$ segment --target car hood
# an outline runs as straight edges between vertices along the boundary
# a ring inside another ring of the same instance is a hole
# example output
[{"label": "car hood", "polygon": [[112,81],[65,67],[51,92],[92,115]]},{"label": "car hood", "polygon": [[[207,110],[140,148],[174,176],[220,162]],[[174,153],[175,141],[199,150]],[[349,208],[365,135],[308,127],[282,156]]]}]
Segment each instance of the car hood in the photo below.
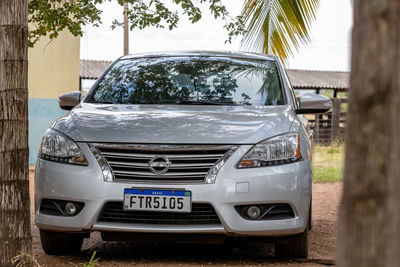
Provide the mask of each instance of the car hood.
[{"label": "car hood", "polygon": [[94,104],[82,103],[65,116],[54,122],[52,128],[67,135],[76,141],[89,142],[134,143],[175,144],[254,144],[266,138],[289,131],[290,126],[294,118],[294,114],[289,106],[277,106],[273,107],[261,106],[250,106],[172,105],[126,105]]}]

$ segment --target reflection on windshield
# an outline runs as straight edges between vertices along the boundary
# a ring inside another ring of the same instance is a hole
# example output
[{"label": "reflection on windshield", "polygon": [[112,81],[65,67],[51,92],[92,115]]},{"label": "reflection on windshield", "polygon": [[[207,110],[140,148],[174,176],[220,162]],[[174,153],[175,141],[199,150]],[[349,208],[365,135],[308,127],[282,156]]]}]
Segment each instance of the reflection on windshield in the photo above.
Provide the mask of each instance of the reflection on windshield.
[{"label": "reflection on windshield", "polygon": [[268,105],[282,105],[284,102],[277,69],[275,63],[270,61],[253,61],[237,60],[228,58],[212,57],[168,57],[166,58],[151,58],[123,60],[116,63],[99,84],[89,102],[98,103],[129,104],[225,104]]}]

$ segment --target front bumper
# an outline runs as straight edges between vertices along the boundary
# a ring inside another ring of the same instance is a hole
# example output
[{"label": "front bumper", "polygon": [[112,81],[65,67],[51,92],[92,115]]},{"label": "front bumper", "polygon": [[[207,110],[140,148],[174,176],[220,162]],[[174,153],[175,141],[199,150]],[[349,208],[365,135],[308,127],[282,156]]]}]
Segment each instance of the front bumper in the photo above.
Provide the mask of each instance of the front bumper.
[{"label": "front bumper", "polygon": [[[251,146],[247,145],[240,146],[220,170],[215,184],[147,184],[111,182],[105,182],[98,163],[91,152],[87,144],[79,143],[81,148],[89,164],[88,166],[78,166],[52,162],[40,159],[37,161],[35,173],[35,217],[37,226],[41,229],[65,232],[83,232],[100,231],[160,233],[211,234],[221,234],[237,236],[278,236],[289,235],[303,232],[307,226],[309,209],[311,197],[311,183],[312,179],[311,166],[309,159],[290,164],[278,166],[249,169],[236,169],[235,165]],[[110,201],[123,201],[123,189],[133,187],[139,188],[171,188],[188,190],[192,191],[192,203],[208,203],[213,206],[221,221],[221,225],[171,225],[137,224],[102,222],[97,221],[104,204]],[[255,221],[247,220],[240,216],[235,209],[235,205],[264,204],[270,203],[286,203],[291,206],[295,214],[294,218],[279,220],[265,220]],[[69,217],[47,215],[39,212],[39,205],[44,198],[84,202],[85,206],[77,216]]]}]

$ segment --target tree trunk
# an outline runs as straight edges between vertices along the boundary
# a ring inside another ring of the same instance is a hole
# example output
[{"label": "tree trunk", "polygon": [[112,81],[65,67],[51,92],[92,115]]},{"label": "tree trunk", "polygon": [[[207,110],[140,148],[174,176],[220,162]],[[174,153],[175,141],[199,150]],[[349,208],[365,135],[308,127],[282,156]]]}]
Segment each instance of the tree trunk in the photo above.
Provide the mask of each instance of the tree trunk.
[{"label": "tree trunk", "polygon": [[28,127],[27,100],[28,96],[27,85],[27,0],[0,0],[0,266],[11,266],[11,258],[21,253],[31,253],[30,209],[28,174]]},{"label": "tree trunk", "polygon": [[350,84],[349,110],[347,124],[346,147],[346,159],[344,179],[344,191],[340,210],[338,252],[337,258],[338,266],[398,266],[400,261],[400,102],[400,0],[354,0],[354,24],[352,40],[352,62]]}]

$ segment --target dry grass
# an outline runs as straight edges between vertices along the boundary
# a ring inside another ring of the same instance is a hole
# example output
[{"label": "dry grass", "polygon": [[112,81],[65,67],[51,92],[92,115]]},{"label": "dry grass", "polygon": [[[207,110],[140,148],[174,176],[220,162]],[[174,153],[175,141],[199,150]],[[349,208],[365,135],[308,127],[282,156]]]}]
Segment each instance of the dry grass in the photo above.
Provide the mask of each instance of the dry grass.
[{"label": "dry grass", "polygon": [[324,183],[327,182],[335,182],[342,181],[343,176],[344,162],[344,144],[338,144],[340,145],[324,146],[317,145],[314,149],[313,160],[313,178],[314,182]]},{"label": "dry grass", "polygon": [[36,260],[32,255],[22,253],[14,257],[11,261],[12,264],[17,267],[40,267],[39,263]]}]

